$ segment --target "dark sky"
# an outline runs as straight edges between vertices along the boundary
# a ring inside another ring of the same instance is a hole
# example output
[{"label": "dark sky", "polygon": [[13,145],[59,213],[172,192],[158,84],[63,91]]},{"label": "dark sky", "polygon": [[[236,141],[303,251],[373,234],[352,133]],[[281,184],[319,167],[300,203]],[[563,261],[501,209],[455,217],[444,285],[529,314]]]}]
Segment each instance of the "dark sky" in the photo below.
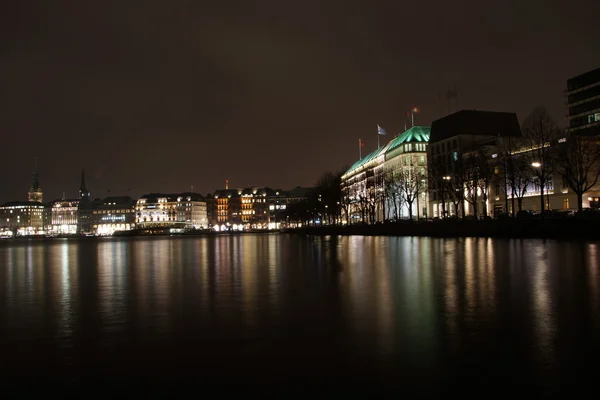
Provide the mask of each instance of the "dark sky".
[{"label": "dark sky", "polygon": [[35,1],[3,1],[0,10],[0,127],[3,162],[0,171],[0,202],[25,199],[36,155],[46,200],[76,195],[81,167],[85,167],[93,197],[127,194],[135,197],[147,191],[198,191],[204,193],[223,187],[226,178],[233,187],[264,185],[285,188],[312,184],[323,171],[336,170],[358,159],[358,138],[366,142],[365,152],[376,147],[378,123],[394,135],[404,127],[404,112],[414,104],[422,108],[416,123],[425,124],[448,113],[444,93],[457,84],[459,108],[517,112],[520,120],[537,105],[545,104],[560,124],[564,124],[563,90],[569,77],[600,67],[600,1],[509,0],[500,2],[472,1],[326,0],[210,1],[179,1],[171,0]]}]

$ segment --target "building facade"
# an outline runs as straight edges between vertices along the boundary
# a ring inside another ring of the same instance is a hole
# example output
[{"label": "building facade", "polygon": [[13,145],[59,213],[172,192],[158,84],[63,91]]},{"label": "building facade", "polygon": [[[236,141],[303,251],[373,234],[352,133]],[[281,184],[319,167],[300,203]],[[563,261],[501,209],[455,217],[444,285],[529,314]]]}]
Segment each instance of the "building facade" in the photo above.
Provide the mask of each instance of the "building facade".
[{"label": "building facade", "polygon": [[117,231],[128,231],[135,228],[136,213],[135,209],[136,201],[126,195],[122,197],[108,197],[95,204],[92,213],[92,229],[94,234],[100,236],[112,235]]},{"label": "building facade", "polygon": [[187,193],[173,194],[150,193],[143,196],[137,200],[135,208],[135,220],[138,227],[142,229],[160,228],[183,229],[208,229],[207,206],[204,197],[196,193],[185,192]]},{"label": "building facade", "polygon": [[428,214],[428,208],[429,196],[427,190],[427,149],[429,141],[430,127],[422,126],[413,126],[384,145],[355,163],[343,174],[341,180],[342,200],[346,223],[372,223],[409,218],[426,218]]},{"label": "building facade", "polygon": [[62,199],[54,201],[49,204],[50,224],[47,229],[49,234],[54,235],[74,235],[78,233],[78,224],[79,200],[75,199]]},{"label": "building facade", "polygon": [[17,201],[3,204],[0,208],[0,228],[7,233],[8,236],[19,236],[44,234],[44,206],[41,202],[25,201]]},{"label": "building facade", "polygon": [[280,214],[287,209],[289,204],[300,202],[307,199],[309,195],[313,192],[314,188],[298,187],[287,191],[279,189],[272,189],[268,187],[249,187],[251,188],[226,189],[214,191],[212,198],[215,203],[215,223],[211,226],[218,231],[232,231],[274,229],[279,229],[285,221],[285,217]]},{"label": "building facade", "polygon": [[572,133],[585,136],[595,136],[600,135],[600,68],[588,72],[567,80],[567,99],[569,128]]},{"label": "building facade", "polygon": [[504,212],[504,186],[499,187],[500,169],[498,156],[506,141],[515,140],[522,137],[519,122],[515,113],[496,112],[469,110],[462,110],[432,122],[430,143],[428,153],[430,176],[429,180],[430,206],[430,215],[435,218],[483,213],[487,215]]}]

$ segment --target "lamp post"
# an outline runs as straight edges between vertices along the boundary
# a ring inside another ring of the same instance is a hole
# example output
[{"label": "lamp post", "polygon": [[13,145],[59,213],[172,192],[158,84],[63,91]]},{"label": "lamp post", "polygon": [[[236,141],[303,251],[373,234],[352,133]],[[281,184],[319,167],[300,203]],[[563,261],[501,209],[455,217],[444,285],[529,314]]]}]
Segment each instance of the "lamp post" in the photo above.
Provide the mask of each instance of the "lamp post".
[{"label": "lamp post", "polygon": [[[547,207],[548,208],[549,208],[549,192],[547,187],[546,186],[546,190],[547,206],[544,203],[544,195],[543,191],[544,187],[540,187],[541,193],[541,206],[542,218]],[[542,163],[538,162],[532,162],[531,166],[535,168],[540,168],[542,167]],[[541,185],[542,179],[540,179],[540,180],[540,186],[543,186]],[[543,185],[547,186],[547,184]]]},{"label": "lamp post", "polygon": [[[442,207],[443,217],[447,217],[449,213],[449,212],[446,211],[445,200],[443,194],[443,189],[441,194],[442,200]],[[453,178],[450,176],[443,176],[442,178],[446,183],[446,185],[449,185],[450,181]]]}]

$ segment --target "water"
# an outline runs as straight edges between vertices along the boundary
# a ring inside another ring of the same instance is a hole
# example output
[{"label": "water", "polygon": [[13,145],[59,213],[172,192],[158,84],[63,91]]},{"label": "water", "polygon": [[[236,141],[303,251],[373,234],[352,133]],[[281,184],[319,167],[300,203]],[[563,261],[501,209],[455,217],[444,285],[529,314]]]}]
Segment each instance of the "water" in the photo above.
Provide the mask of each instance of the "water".
[{"label": "water", "polygon": [[529,391],[540,397],[591,389],[600,373],[600,243],[533,240],[452,239],[380,237],[333,237],[319,238],[267,234],[187,238],[139,238],[0,242],[0,384],[21,391],[33,388],[90,388],[111,390],[126,387],[154,394],[216,387],[223,393],[233,389],[277,395],[307,391],[357,394],[395,391],[420,395],[513,395]]}]

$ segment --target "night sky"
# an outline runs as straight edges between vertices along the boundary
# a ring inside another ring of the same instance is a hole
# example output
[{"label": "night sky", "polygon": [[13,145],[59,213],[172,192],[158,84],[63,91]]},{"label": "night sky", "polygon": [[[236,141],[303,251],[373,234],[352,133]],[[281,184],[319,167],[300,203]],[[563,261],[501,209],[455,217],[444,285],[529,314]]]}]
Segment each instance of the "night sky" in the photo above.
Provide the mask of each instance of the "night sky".
[{"label": "night sky", "polygon": [[565,125],[563,90],[569,77],[600,67],[600,1],[523,0],[496,2],[473,1],[409,2],[395,0],[213,1],[183,1],[167,0],[39,1],[13,0],[0,4],[0,125],[3,166],[0,170],[0,201],[25,200],[36,156],[46,200],[76,195],[81,168],[85,167],[92,196],[137,195],[151,191],[173,192],[191,190],[206,193],[222,187],[228,178],[231,187],[266,186],[282,188],[313,184],[323,171],[336,170],[358,159],[358,138],[365,140],[367,152],[377,145],[377,123],[394,135],[404,128],[404,113],[414,104],[422,108],[416,122],[423,125],[449,113],[445,93],[457,85],[459,108],[516,112],[521,120],[537,105],[544,104],[561,125]]}]

